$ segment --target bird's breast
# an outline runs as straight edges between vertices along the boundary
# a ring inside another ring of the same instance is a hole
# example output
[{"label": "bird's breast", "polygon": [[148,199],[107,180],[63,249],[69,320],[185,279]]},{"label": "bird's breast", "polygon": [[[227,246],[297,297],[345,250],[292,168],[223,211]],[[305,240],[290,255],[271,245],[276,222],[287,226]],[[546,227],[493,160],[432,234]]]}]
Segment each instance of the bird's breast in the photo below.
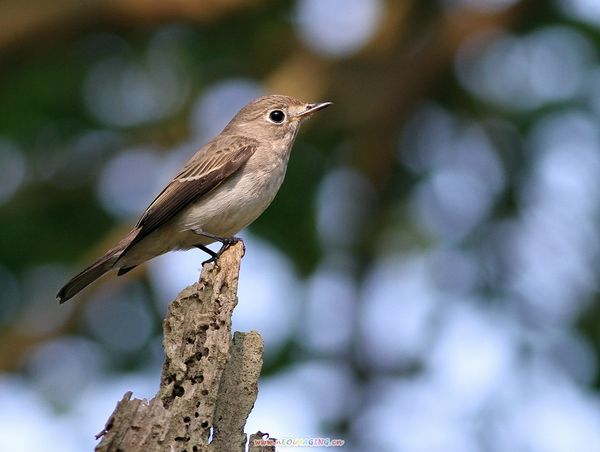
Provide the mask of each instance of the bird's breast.
[{"label": "bird's breast", "polygon": [[[261,215],[273,200],[279,189],[285,176],[287,165],[287,155],[277,158],[267,158],[260,154],[255,154],[249,160],[239,171],[210,192],[184,210],[177,221],[182,231],[188,231],[194,228],[200,228],[208,233],[224,236],[232,236],[248,225]],[[186,241],[197,240],[192,234]]]}]

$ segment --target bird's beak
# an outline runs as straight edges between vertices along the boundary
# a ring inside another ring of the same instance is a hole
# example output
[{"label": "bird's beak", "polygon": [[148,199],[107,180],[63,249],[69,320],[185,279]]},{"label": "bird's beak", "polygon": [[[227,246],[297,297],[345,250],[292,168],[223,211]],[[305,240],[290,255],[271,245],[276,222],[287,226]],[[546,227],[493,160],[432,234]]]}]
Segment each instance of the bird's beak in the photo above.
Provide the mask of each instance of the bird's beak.
[{"label": "bird's beak", "polygon": [[305,119],[311,116],[312,116],[312,114],[329,106],[332,105],[332,102],[324,102],[320,103],[315,103],[307,104],[305,110],[300,112],[295,116],[298,118]]}]

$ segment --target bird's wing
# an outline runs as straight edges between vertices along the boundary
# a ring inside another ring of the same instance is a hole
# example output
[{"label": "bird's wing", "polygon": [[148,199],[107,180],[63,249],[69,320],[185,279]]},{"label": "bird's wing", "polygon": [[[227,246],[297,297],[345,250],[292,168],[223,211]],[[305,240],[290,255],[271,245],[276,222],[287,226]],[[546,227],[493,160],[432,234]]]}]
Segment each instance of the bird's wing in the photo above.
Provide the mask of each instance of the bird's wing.
[{"label": "bird's wing", "polygon": [[253,140],[238,137],[230,139],[225,143],[218,141],[207,144],[206,148],[201,150],[186,164],[182,170],[153,201],[137,223],[136,227],[139,231],[137,235],[123,252],[121,256],[156,229],[163,225],[175,216],[191,203],[215,188],[241,168],[256,150],[258,144]]}]

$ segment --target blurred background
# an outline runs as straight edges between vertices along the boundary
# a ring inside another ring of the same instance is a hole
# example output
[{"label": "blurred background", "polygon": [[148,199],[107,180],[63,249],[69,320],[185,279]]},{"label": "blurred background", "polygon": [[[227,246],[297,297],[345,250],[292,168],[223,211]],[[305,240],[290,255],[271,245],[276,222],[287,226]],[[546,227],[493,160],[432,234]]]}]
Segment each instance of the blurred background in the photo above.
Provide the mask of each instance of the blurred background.
[{"label": "blurred background", "polygon": [[0,449],[8,451],[91,451],[104,423],[125,391],[150,399],[157,390],[162,359],[161,324],[167,305],[181,289],[197,280],[204,254],[197,250],[166,255],[120,278],[111,274],[62,307],[53,296],[67,279],[101,254],[126,232],[161,188],[200,146],[215,135],[244,103],[264,93],[289,94],[307,101],[332,101],[336,104],[305,125],[296,143],[284,186],[270,209],[242,235],[246,242],[234,328],[243,331],[258,329],[266,340],[266,361],[257,402],[245,431],[264,430],[279,438],[324,436],[346,440],[345,451],[472,452],[590,452],[600,450],[600,311],[598,287],[600,252],[600,3],[596,0],[222,0],[218,1],[98,0],[1,0],[0,11]]}]

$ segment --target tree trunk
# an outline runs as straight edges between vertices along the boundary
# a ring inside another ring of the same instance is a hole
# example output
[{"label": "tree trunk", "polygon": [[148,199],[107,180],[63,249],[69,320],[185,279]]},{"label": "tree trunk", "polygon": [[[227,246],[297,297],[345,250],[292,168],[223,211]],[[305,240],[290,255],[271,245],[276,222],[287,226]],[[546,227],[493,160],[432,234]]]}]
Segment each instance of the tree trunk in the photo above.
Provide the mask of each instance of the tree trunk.
[{"label": "tree trunk", "polygon": [[208,451],[244,452],[246,445],[245,423],[256,399],[263,354],[263,340],[258,332],[231,334],[231,317],[237,302],[237,291],[240,262],[244,252],[243,243],[238,243],[226,250],[216,263],[205,265],[199,282],[183,290],[170,305],[163,325],[165,358],[159,391],[151,401],[131,399],[131,391],[125,394],[99,435],[102,439],[95,449],[99,452]]}]

